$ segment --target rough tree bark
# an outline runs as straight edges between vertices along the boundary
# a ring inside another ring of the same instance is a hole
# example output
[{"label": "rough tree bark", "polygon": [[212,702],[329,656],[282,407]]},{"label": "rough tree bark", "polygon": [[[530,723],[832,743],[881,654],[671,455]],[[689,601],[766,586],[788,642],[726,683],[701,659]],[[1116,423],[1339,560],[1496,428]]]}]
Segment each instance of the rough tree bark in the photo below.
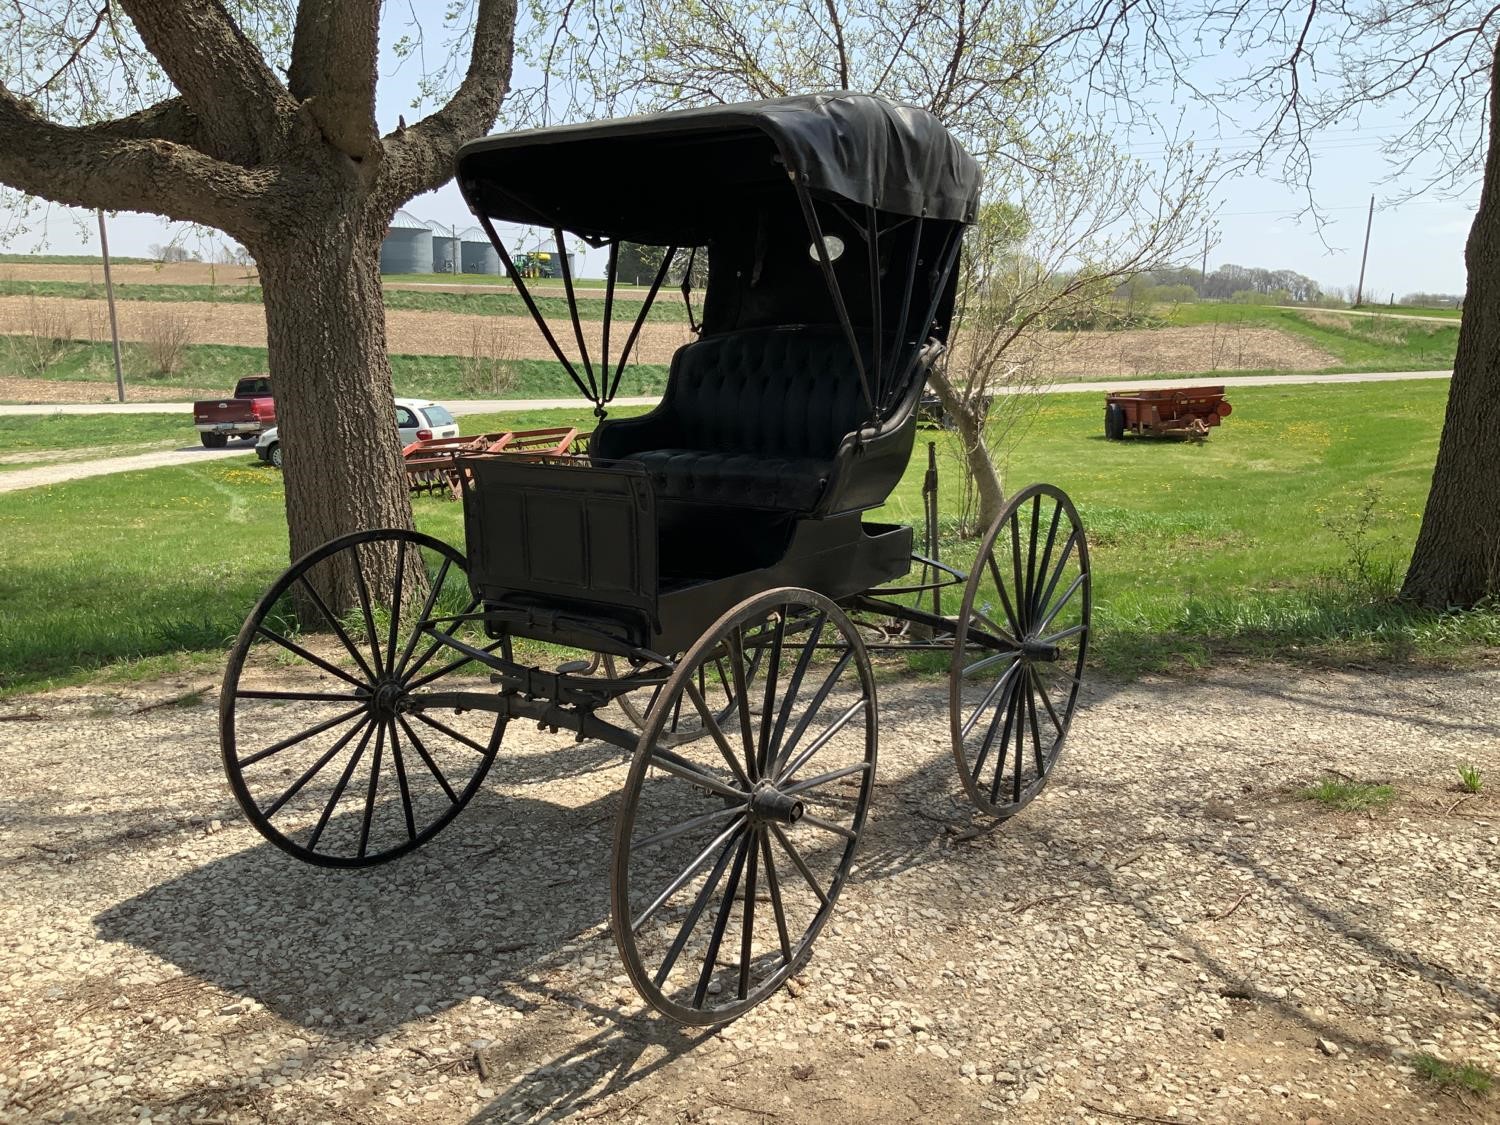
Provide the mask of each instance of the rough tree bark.
[{"label": "rough tree bark", "polygon": [[1430,608],[1471,607],[1500,593],[1500,116],[1500,50],[1498,46],[1491,78],[1488,151],[1480,203],[1466,246],[1468,283],[1444,427],[1423,520],[1402,591],[1403,597]]},{"label": "rough tree bark", "polygon": [[[144,211],[218,228],[248,247],[259,266],[267,320],[269,368],[276,390],[284,451],[291,553],[294,558],[340,533],[379,526],[411,527],[412,513],[399,459],[378,264],[378,246],[398,206],[449,179],[457,147],[492,126],[510,79],[516,0],[477,0],[468,71],[447,104],[411,126],[380,136],[374,116],[380,0],[303,0],[298,15],[284,84],[219,0],[117,0],[178,94],[139,113],[97,124],[70,126],[44,118],[32,103],[0,84],[0,183],[60,203],[89,208]],[[332,594],[347,606],[347,585]]]}]

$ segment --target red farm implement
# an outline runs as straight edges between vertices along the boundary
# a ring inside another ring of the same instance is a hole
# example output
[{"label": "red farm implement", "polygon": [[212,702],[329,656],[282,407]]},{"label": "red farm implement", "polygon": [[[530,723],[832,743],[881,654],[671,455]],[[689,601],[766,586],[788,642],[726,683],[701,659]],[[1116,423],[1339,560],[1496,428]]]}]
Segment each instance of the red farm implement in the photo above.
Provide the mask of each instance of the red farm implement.
[{"label": "red farm implement", "polygon": [[1110,393],[1106,396],[1105,435],[1108,440],[1119,440],[1126,434],[1179,433],[1200,440],[1232,412],[1223,386],[1202,386],[1198,387],[1125,391]]},{"label": "red farm implement", "polygon": [[575,427],[552,428],[433,439],[414,442],[403,448],[410,491],[414,494],[446,495],[458,500],[462,497],[463,471],[458,459],[478,456],[527,454],[553,457],[586,453],[589,434],[580,434]]}]

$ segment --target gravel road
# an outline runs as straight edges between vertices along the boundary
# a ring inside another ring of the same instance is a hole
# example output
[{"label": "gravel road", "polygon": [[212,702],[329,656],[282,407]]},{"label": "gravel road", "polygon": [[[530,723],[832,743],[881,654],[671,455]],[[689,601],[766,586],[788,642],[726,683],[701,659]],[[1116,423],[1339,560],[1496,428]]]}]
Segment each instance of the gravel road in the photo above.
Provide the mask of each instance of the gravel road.
[{"label": "gravel road", "polygon": [[22,489],[62,483],[81,478],[162,467],[189,465],[208,460],[244,455],[253,451],[253,445],[234,443],[224,449],[212,449],[196,446],[140,454],[41,464],[36,467],[0,473],[0,493]]},{"label": "gravel road", "polygon": [[[513,726],[484,794],[423,852],[371,872],[308,869],[261,841],[233,808],[218,767],[213,686],[201,678],[14,698],[0,705],[0,858],[6,927],[0,933],[0,1119],[95,1122],[137,1119],[236,1122],[766,1121],[1281,1122],[1500,1121],[1500,1102],[1442,1092],[1413,1073],[1414,1051],[1500,1069],[1500,800],[1457,793],[1455,764],[1472,759],[1500,786],[1500,669],[1387,677],[1267,667],[1197,679],[1090,687],[1054,785],[1019,817],[997,828],[973,821],[956,799],[939,681],[883,683],[880,782],[857,873],[796,986],[722,1031],[686,1033],[645,1014],[628,989],[607,930],[607,867],[621,759],[609,748]],[[1298,788],[1336,773],[1393,784],[1393,805],[1377,813],[1341,813],[1295,798]]]}]

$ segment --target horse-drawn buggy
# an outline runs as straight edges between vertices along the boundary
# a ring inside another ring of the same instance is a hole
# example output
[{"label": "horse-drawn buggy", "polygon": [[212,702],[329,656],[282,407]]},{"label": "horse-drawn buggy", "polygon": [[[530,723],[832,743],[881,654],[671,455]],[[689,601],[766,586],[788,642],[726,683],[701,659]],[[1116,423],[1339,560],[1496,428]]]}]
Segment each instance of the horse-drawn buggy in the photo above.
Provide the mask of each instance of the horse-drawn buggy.
[{"label": "horse-drawn buggy", "polygon": [[[469,143],[458,158],[457,180],[546,338],[598,418],[588,453],[460,455],[466,552],[413,531],[371,531],[338,538],[295,562],[253,609],[231,653],[221,699],[222,754],[234,792],[250,820],[274,844],[309,863],[356,868],[392,859],[430,840],[472,799],[499,753],[508,724],[523,719],[621,748],[631,756],[615,818],[611,881],[612,929],[631,981],[651,1006],[683,1023],[712,1025],[764,1000],[804,963],[849,877],[874,790],[878,735],[876,662],[886,649],[946,651],[949,732],[961,786],[982,813],[1008,817],[1047,784],[1075,713],[1090,631],[1090,574],[1084,530],[1068,497],[1047,484],[1019,490],[984,536],[968,573],[913,552],[913,528],[878,515],[909,469],[925,375],[943,353],[953,313],[960,251],[981,190],[978,166],[930,114],[863,95],[828,94],[514,133]],[[691,268],[682,281],[694,338],[675,351],[661,404],[642,417],[606,418],[606,409],[675,262],[706,251],[709,268],[700,313],[692,311]],[[496,223],[536,225],[585,240],[608,255],[608,278],[599,290],[577,285],[562,254],[569,322],[552,328],[499,238]],[[661,266],[643,293],[614,285],[622,242],[661,248]]]}]

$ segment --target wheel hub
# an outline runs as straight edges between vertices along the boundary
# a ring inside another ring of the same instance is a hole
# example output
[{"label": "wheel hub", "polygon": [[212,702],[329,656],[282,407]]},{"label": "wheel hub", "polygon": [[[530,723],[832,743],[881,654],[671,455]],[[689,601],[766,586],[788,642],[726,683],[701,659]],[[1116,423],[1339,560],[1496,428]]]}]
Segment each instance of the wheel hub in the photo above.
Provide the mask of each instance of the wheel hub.
[{"label": "wheel hub", "polygon": [[760,821],[789,825],[793,824],[803,816],[805,810],[802,802],[793,796],[781,792],[770,782],[762,781],[751,791],[750,808],[752,816]]},{"label": "wheel hub", "polygon": [[1060,659],[1060,649],[1057,645],[1042,643],[1032,639],[1023,639],[1020,647],[1022,656],[1029,660],[1049,662],[1055,662]]},{"label": "wheel hub", "polygon": [[398,681],[388,680],[377,685],[371,701],[372,712],[379,718],[386,719],[395,717],[399,713],[405,694],[404,686]]}]

